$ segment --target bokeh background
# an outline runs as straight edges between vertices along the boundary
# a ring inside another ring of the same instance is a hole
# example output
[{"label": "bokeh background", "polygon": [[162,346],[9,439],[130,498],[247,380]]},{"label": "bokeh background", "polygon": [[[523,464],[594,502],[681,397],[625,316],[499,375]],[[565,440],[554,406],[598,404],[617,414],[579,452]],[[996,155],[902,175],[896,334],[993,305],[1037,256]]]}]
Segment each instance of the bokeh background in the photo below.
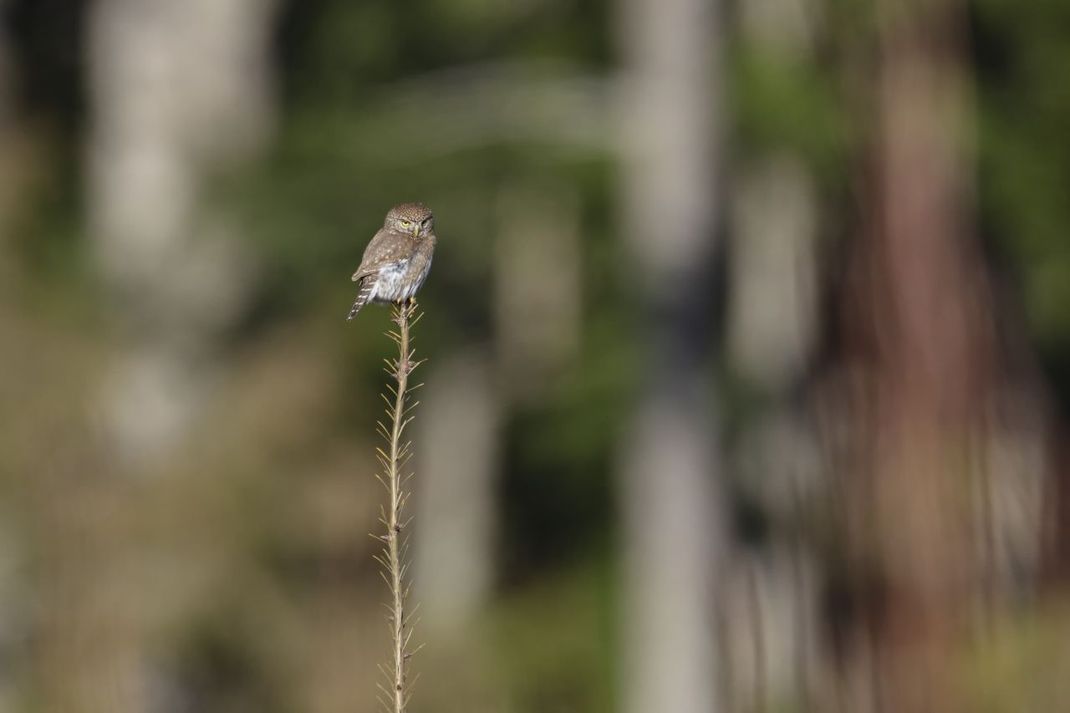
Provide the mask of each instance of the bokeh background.
[{"label": "bokeh background", "polygon": [[415,427],[413,568],[422,642],[412,710],[536,713],[619,711],[1006,713],[1070,710],[1070,447],[1070,3],[1029,0],[1,0],[0,71],[0,711],[55,713],[358,713],[375,707],[374,682],[389,645],[370,536],[383,494],[373,477],[389,311],[371,308],[347,325],[352,269],[392,203],[421,199],[435,210],[440,241],[416,335],[423,389]]}]

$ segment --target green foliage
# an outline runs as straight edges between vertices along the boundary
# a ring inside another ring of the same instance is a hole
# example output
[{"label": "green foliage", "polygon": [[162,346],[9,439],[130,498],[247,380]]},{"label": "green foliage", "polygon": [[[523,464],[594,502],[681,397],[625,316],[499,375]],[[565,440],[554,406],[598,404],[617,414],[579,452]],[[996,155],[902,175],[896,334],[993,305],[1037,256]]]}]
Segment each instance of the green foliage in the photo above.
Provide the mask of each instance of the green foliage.
[{"label": "green foliage", "polygon": [[770,56],[754,48],[743,46],[732,56],[731,94],[738,134],[750,151],[786,150],[802,156],[823,173],[843,173],[845,161],[856,137],[854,128],[843,109],[842,100],[836,90],[838,77],[816,64],[792,61]]},{"label": "green foliage", "polygon": [[975,49],[978,72],[977,86],[980,130],[980,193],[981,227],[1007,259],[1003,266],[1021,287],[1027,326],[1041,349],[1041,356],[1065,403],[1070,403],[1070,371],[1066,366],[1070,353],[1070,248],[1066,227],[1070,224],[1070,203],[1067,199],[1067,188],[1070,184],[1070,144],[1065,140],[1070,118],[1070,45],[1066,41],[1066,29],[1070,24],[1070,10],[1065,3],[1032,2],[1020,3],[1003,0],[984,0],[977,4]]},{"label": "green foliage", "polygon": [[553,710],[572,710],[594,713],[613,710],[613,663],[614,572],[606,567],[606,560],[600,558],[583,561],[526,589],[507,596],[491,616],[495,648],[505,654],[501,660],[513,705],[518,713],[536,713]]}]

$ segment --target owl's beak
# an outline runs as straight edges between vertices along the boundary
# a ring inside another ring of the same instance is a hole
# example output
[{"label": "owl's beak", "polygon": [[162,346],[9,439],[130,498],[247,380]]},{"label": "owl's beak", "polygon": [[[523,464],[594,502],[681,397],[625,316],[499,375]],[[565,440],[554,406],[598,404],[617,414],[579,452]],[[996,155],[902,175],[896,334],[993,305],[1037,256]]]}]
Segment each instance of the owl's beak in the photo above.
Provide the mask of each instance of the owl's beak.
[{"label": "owl's beak", "polygon": [[412,234],[414,238],[418,237],[420,232],[420,224],[415,224],[412,230]]}]

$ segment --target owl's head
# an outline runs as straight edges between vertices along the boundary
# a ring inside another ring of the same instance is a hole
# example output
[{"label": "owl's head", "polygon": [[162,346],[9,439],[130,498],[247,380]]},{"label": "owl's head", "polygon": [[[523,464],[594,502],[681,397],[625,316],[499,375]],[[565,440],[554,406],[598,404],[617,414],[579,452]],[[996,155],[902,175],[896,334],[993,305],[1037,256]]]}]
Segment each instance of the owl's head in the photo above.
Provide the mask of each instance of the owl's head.
[{"label": "owl's head", "polygon": [[427,236],[433,232],[433,213],[422,203],[415,202],[399,204],[388,212],[383,227],[397,232],[409,234],[419,237]]}]

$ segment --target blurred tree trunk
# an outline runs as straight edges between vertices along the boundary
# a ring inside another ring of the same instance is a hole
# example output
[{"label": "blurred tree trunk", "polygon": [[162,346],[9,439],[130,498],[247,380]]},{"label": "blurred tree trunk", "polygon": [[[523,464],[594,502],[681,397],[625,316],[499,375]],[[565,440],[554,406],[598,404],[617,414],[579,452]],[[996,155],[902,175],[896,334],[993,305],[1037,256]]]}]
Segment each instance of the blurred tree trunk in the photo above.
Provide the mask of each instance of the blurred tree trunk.
[{"label": "blurred tree trunk", "polygon": [[203,194],[207,175],[233,166],[261,146],[273,121],[268,48],[275,0],[189,0],[177,3],[166,0],[101,0],[93,6],[89,29],[88,56],[91,121],[87,194],[95,256],[117,308],[127,348],[117,361],[113,379],[105,387],[104,408],[116,455],[128,464],[146,465],[175,445],[192,419],[203,384],[195,374],[206,374],[212,336],[231,322],[241,307],[249,273],[224,220],[212,214]]},{"label": "blurred tree trunk", "polygon": [[[729,180],[729,233],[726,353],[733,376],[738,376],[768,404],[749,410],[752,415],[738,419],[731,458],[733,485],[761,507],[770,524],[767,532],[752,533],[734,553],[721,599],[730,697],[733,711],[769,710],[780,701],[808,701],[817,660],[819,591],[813,557],[799,533],[803,520],[802,492],[812,490],[821,470],[810,423],[791,397],[812,361],[818,326],[817,193],[810,169],[795,150],[778,145],[748,150]],[[820,4],[804,0],[749,0],[739,6],[738,21],[744,52],[785,75],[813,70],[814,27]]]},{"label": "blurred tree trunk", "polygon": [[435,359],[422,395],[417,440],[420,445],[415,471],[416,512],[415,584],[424,622],[433,645],[438,635],[446,644],[455,643],[458,633],[470,631],[476,617],[488,601],[494,576],[494,542],[497,529],[494,514],[495,475],[499,467],[500,416],[502,407],[493,381],[494,372],[484,351],[472,349]]},{"label": "blurred tree trunk", "polygon": [[1049,501],[1043,513],[1044,578],[1050,586],[1065,588],[1070,585],[1070,424],[1063,420],[1054,426],[1055,433],[1050,447],[1053,464],[1051,476],[1046,486]]},{"label": "blurred tree trunk", "polygon": [[632,249],[635,271],[627,277],[638,311],[636,336],[645,371],[633,422],[619,451],[624,565],[622,709],[634,713],[654,711],[715,711],[721,708],[713,596],[724,540],[724,508],[720,494],[719,439],[708,349],[713,325],[711,275],[719,201],[717,136],[721,80],[716,51],[720,36],[720,4],[707,0],[621,0],[620,40],[626,61],[623,91],[623,163],[620,226]]},{"label": "blurred tree trunk", "polygon": [[952,713],[961,708],[952,685],[953,657],[981,599],[971,495],[986,415],[991,405],[991,373],[994,352],[984,268],[971,235],[969,166],[966,145],[966,72],[962,45],[965,22],[962,6],[954,0],[935,2],[879,2],[879,55],[876,81],[877,115],[873,155],[874,181],[868,226],[853,283],[856,294],[847,300],[855,334],[865,334],[873,360],[868,468],[873,478],[869,500],[873,541],[880,567],[880,595],[873,632],[877,670],[876,709],[901,713]]},{"label": "blurred tree trunk", "polygon": [[[807,166],[792,149],[776,146],[751,152],[730,184],[730,270],[727,324],[727,350],[734,369],[766,391],[786,391],[797,381],[812,355],[817,329],[817,265],[815,241],[818,228],[815,184]],[[751,0],[739,7],[740,38],[748,52],[779,68],[812,64],[816,5],[809,0]]]},{"label": "blurred tree trunk", "polygon": [[495,334],[501,384],[507,397],[522,404],[544,397],[547,385],[558,382],[566,365],[576,360],[580,339],[582,306],[582,257],[580,247],[579,205],[577,197],[558,186],[539,186],[534,182],[519,184],[515,183],[500,190],[498,206],[499,228],[494,252]]},{"label": "blurred tree trunk", "polygon": [[225,222],[212,216],[203,195],[207,175],[234,165],[260,146],[272,122],[268,56],[273,0],[236,1],[99,0],[91,5],[86,47],[90,117],[86,190],[93,253],[118,316],[119,352],[99,400],[107,432],[106,457],[64,466],[50,484],[58,495],[42,499],[40,520],[46,524],[40,585],[47,613],[35,642],[42,709],[93,712],[145,711],[153,705],[152,684],[161,682],[145,652],[145,639],[169,608],[159,602],[146,606],[143,574],[154,567],[139,523],[138,491],[114,476],[115,464],[139,473],[162,469],[193,417],[211,362],[214,337],[231,322],[242,303],[247,274]]}]

